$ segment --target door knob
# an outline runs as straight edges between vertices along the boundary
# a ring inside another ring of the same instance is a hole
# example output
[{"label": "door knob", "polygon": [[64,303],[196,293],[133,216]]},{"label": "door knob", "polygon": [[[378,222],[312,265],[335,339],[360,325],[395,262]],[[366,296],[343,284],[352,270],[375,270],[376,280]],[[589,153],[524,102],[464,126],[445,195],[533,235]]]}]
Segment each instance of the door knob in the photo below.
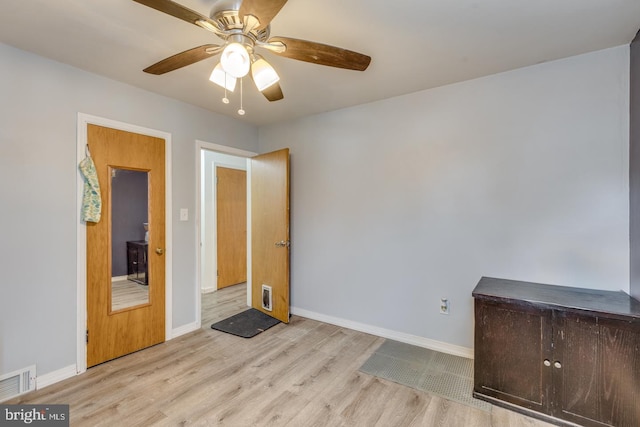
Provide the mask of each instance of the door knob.
[{"label": "door knob", "polygon": [[287,241],[283,240],[279,242],[276,242],[275,245],[277,247],[290,247],[290,241]]},{"label": "door knob", "polygon": [[156,248],[155,250],[156,254],[161,255],[165,252],[164,251],[162,248]]}]

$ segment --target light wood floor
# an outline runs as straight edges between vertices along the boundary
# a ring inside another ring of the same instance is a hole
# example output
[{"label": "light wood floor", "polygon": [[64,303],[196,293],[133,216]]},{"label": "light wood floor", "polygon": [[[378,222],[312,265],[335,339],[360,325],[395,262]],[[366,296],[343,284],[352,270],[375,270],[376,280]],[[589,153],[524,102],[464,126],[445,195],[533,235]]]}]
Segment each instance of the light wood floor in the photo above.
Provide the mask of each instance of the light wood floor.
[{"label": "light wood floor", "polygon": [[540,427],[549,425],[497,407],[489,413],[358,372],[359,368],[382,342],[382,338],[295,316],[289,325],[280,324],[251,339],[244,339],[210,329],[210,323],[246,309],[245,285],[239,285],[203,296],[203,325],[201,329],[167,342],[97,366],[80,375],[5,403],[70,404],[71,426],[176,426],[189,425],[326,427],[331,426],[385,426],[508,427],[519,426]]},{"label": "light wood floor", "polygon": [[112,283],[112,310],[115,311],[126,308],[149,303],[149,293],[148,286],[144,285],[126,279],[114,281]]}]

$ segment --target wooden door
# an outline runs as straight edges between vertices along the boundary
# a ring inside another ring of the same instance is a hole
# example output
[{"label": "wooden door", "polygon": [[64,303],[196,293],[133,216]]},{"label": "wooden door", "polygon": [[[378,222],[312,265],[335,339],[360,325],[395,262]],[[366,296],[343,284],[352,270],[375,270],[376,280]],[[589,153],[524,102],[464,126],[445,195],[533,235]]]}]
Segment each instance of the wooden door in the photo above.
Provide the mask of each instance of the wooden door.
[{"label": "wooden door", "polygon": [[[165,341],[165,173],[165,143],[162,139],[89,124],[87,131],[90,152],[96,166],[102,200],[102,216],[99,223],[87,223],[87,367],[92,366]],[[112,224],[111,207],[111,175],[116,168],[148,172],[148,220],[149,224],[148,261],[148,285],[149,295],[147,303],[116,311],[111,307],[111,230]]]},{"label": "wooden door", "polygon": [[217,289],[245,282],[247,278],[247,238],[246,233],[247,229],[246,176],[246,171],[222,167],[216,167],[216,207],[217,229]]},{"label": "wooden door", "polygon": [[[251,158],[251,220],[252,240],[251,244],[252,264],[252,307],[265,313],[285,323],[289,322],[289,219],[289,149],[284,149]],[[270,289],[272,298],[266,298],[265,291]]]}]

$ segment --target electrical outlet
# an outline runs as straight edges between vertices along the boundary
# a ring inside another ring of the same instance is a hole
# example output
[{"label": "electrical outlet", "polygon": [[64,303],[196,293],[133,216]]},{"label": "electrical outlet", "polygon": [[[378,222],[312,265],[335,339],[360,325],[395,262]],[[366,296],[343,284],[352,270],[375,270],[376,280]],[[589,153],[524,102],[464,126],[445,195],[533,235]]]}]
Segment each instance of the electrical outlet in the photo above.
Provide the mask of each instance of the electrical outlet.
[{"label": "electrical outlet", "polygon": [[444,314],[447,315],[449,314],[450,304],[448,299],[446,298],[441,298],[440,303],[440,314]]}]

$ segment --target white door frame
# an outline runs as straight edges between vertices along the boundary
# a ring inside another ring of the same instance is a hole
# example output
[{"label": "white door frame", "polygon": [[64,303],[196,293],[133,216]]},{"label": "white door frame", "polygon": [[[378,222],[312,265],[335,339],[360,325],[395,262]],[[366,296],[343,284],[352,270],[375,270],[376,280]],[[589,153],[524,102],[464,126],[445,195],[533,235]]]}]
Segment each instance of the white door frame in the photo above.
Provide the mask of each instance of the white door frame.
[{"label": "white door frame", "polygon": [[[152,129],[82,113],[78,113],[77,124],[77,164],[86,156],[87,136],[87,126],[91,124],[164,139],[165,146],[165,252],[165,341],[172,339],[172,226],[171,167],[171,134],[160,130]],[[78,171],[76,176],[77,198],[77,298],[77,341],[76,374],[84,373],[87,369],[86,354],[87,305],[86,300],[86,224],[80,218],[84,181],[82,174]]]},{"label": "white door frame", "polygon": [[[201,214],[202,210],[202,177],[203,173],[202,168],[202,151],[206,150],[240,157],[249,158],[257,155],[257,153],[236,148],[198,140],[196,140],[196,153],[195,157],[197,194],[196,201],[196,279],[196,324],[200,329],[202,320],[201,316],[202,262],[202,241],[201,237],[202,223],[203,219]],[[247,305],[250,305],[251,297],[251,225],[250,221],[251,203],[250,178],[251,176],[250,164],[248,161],[247,166],[247,274]]]}]

